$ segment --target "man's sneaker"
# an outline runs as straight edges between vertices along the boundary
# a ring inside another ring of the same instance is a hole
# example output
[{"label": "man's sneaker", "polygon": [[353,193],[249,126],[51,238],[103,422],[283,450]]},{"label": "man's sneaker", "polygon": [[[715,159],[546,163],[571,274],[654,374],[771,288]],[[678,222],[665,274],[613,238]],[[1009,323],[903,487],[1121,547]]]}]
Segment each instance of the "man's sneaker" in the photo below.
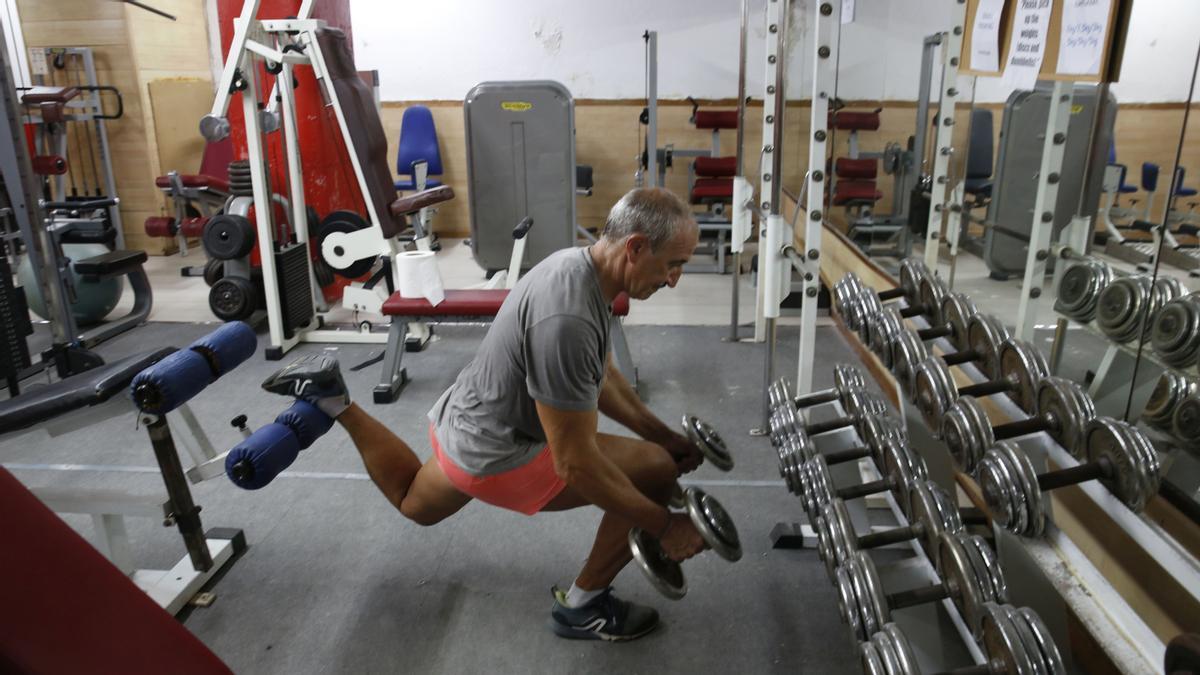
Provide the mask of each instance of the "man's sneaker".
[{"label": "man's sneaker", "polygon": [[321,355],[311,355],[297,360],[278,371],[263,381],[262,388],[269,392],[301,399],[316,406],[332,418],[336,418],[350,405],[351,401],[337,361],[332,357]]},{"label": "man's sneaker", "polygon": [[659,615],[655,609],[616,598],[611,587],[579,608],[570,608],[565,605],[566,592],[554,586],[552,590],[555,600],[551,615],[551,626],[556,635],[570,639],[599,639],[609,641],[626,641],[639,638],[653,631],[659,623]]}]

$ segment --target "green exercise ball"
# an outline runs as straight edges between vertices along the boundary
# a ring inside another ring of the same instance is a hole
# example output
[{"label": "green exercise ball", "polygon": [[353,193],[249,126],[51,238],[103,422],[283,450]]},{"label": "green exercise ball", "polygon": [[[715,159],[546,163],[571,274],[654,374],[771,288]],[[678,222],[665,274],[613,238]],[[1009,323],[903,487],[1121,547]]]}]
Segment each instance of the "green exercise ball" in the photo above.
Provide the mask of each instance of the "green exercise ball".
[{"label": "green exercise ball", "polygon": [[[72,304],[72,312],[77,323],[81,326],[99,323],[117,306],[124,289],[124,276],[92,281],[85,281],[75,272],[72,264],[70,274],[75,288],[76,302]],[[29,307],[35,314],[44,319],[50,319],[41,292],[41,288],[34,275],[28,256],[24,256],[18,267],[18,281],[24,289]],[[80,260],[107,253],[108,249],[102,244],[63,244],[63,250],[65,255],[72,260]]]}]

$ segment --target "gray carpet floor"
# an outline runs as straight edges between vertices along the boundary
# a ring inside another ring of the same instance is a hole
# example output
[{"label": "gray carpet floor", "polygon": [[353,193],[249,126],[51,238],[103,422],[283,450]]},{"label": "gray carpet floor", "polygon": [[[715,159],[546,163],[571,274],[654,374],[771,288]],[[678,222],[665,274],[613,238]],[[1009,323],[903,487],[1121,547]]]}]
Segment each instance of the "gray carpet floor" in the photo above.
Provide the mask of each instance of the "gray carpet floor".
[{"label": "gray carpet floor", "polygon": [[[664,625],[648,638],[624,645],[557,640],[547,629],[553,584],[569,585],[582,563],[600,516],[595,508],[527,517],[475,503],[436,527],[420,528],[393,510],[368,479],[347,434],[336,428],[303,453],[288,473],[260,492],[239,491],[223,477],[192,487],[206,527],[242,527],[250,547],[213,586],[215,604],[185,613],[184,624],[238,673],[444,673],[653,672],[834,673],[858,671],[857,648],[839,617],[834,592],[814,551],[772,551],[768,534],[777,521],[798,519],[801,507],[780,482],[769,442],[746,433],[759,423],[763,349],[757,345],[722,343],[727,328],[641,326],[627,329],[646,400],[659,417],[673,423],[686,411],[710,421],[727,439],[738,465],[727,475],[705,465],[685,479],[702,485],[723,502],[737,522],[746,554],[734,565],[707,553],[685,564],[691,592],[680,602],[665,600],[630,566],[615,581],[620,595],[659,608]],[[0,441],[0,461],[29,486],[80,485],[152,493],[162,489],[147,438],[130,414],[56,439],[38,432]],[[410,442],[419,456],[428,457],[426,410],[472,356],[484,330],[479,327],[445,327],[425,352],[405,356],[412,382],[394,405],[375,405],[369,400],[380,366],[346,374],[353,394],[368,410]],[[258,383],[282,364],[259,354],[194,399],[193,407],[218,447],[230,447],[242,438],[227,422],[243,412],[252,428],[270,422],[288,401],[260,391]],[[163,345],[182,346],[216,326],[196,324],[150,324],[101,346],[108,359]],[[153,521],[129,521],[135,554],[143,567],[169,567],[184,554],[176,532]],[[834,328],[819,328],[816,385],[830,385],[832,363],[854,358]],[[377,346],[302,345],[285,358],[323,350],[338,356],[345,370],[380,350]],[[780,330],[778,373],[795,373],[795,328]],[[68,515],[67,521],[82,532],[90,532],[90,519]],[[50,464],[86,465],[65,471],[43,468]],[[618,431],[608,420],[601,429]]]}]

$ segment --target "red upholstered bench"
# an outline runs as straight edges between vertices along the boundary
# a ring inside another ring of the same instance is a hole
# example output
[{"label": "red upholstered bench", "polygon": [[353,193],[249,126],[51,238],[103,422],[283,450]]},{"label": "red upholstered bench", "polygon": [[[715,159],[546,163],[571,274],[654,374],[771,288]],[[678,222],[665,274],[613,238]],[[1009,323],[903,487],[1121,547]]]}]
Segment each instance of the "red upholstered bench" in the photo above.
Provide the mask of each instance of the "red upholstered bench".
[{"label": "red upholstered bench", "polygon": [[882,193],[876,190],[874,181],[861,181],[846,180],[836,183],[832,203],[838,206],[859,203],[874,203],[882,198]]},{"label": "red upholstered bench", "polygon": [[691,203],[696,204],[718,202],[728,202],[732,200],[733,188],[733,180],[728,178],[699,178],[694,181],[691,192],[690,199]]},{"label": "red upholstered bench", "polygon": [[[445,300],[434,307],[426,298],[408,298],[394,292],[383,304],[381,313],[392,318],[384,359],[381,379],[372,392],[375,403],[390,403],[395,401],[408,379],[402,360],[406,349],[405,340],[410,322],[449,323],[489,320],[497,314],[509,293],[508,289],[458,289],[445,291]],[[613,302],[610,333],[618,366],[630,381],[636,385],[636,374],[619,318],[629,315],[630,298],[622,292]]]}]

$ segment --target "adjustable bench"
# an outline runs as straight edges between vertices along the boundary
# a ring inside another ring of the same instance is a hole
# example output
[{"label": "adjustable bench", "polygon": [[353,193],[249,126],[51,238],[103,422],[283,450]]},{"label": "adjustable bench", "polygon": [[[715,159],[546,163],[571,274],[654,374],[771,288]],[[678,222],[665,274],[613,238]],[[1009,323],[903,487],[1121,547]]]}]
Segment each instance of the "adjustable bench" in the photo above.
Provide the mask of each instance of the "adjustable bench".
[{"label": "adjustable bench", "polygon": [[[451,323],[489,322],[494,318],[509,293],[508,289],[477,289],[473,290],[445,290],[445,300],[434,307],[424,298],[406,298],[397,293],[392,294],[383,304],[382,313],[392,318],[385,352],[381,379],[374,389],[374,401],[379,404],[394,402],[409,379],[401,361],[405,350],[405,338],[410,322]],[[617,367],[636,389],[637,375],[620,320],[629,312],[629,297],[623,293],[614,300],[610,322],[610,334]]]}]

